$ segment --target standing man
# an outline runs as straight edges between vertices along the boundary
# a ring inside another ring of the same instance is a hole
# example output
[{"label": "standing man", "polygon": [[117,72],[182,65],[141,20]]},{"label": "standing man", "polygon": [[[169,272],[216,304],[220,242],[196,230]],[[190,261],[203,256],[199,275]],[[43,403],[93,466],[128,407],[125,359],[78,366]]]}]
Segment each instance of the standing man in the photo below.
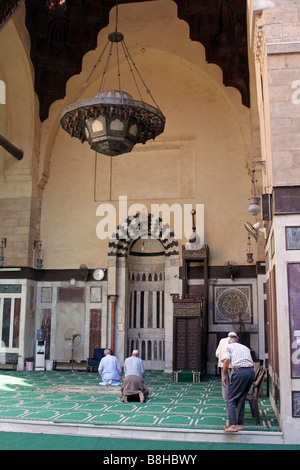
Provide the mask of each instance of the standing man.
[{"label": "standing man", "polygon": [[99,385],[104,385],[108,386],[112,385],[115,386],[122,385],[122,382],[120,378],[121,368],[118,359],[114,356],[111,355],[111,350],[107,348],[104,351],[104,356],[101,360],[99,364],[98,370],[103,382],[99,382]]},{"label": "standing man", "polygon": [[243,429],[245,404],[246,396],[254,380],[254,364],[251,356],[250,349],[238,342],[238,338],[232,337],[225,349],[223,364],[222,384],[225,388],[227,379],[226,374],[230,363],[233,370],[228,389],[227,397],[226,397],[229,419],[230,426],[224,430],[227,432],[236,432]]},{"label": "standing man", "polygon": [[[236,337],[234,338],[238,338],[237,334],[234,332],[229,332],[227,337],[221,339],[218,346],[215,354],[218,359],[218,366],[221,370],[221,380],[222,378],[223,361],[225,349],[228,344],[230,339]],[[228,388],[232,371],[230,363],[229,366],[227,370],[226,381],[225,387],[222,387],[222,396],[226,401],[226,397],[228,390]]]}]

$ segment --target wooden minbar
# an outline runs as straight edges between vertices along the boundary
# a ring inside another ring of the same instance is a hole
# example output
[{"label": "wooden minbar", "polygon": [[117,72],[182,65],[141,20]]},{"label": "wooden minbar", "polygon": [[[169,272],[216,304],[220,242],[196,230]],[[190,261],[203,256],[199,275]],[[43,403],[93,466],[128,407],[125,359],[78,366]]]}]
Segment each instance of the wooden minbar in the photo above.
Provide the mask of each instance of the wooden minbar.
[{"label": "wooden minbar", "polygon": [[[175,294],[173,296],[173,370],[192,371],[196,371],[201,372],[201,375],[206,373],[207,355],[207,335],[208,313],[208,255],[209,249],[207,245],[203,245],[200,249],[187,249],[183,246],[182,256],[183,260],[180,276],[182,280],[183,291],[182,295]],[[188,281],[192,266],[197,266],[197,271],[201,277],[201,282],[196,289],[199,292],[190,292]]]}]

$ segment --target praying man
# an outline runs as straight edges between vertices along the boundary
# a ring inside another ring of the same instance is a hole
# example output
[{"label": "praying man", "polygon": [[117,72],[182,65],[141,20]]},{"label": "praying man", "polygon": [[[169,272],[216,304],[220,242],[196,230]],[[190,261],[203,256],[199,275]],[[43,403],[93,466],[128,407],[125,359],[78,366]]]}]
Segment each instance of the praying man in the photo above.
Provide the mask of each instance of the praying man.
[{"label": "praying man", "polygon": [[104,352],[104,356],[101,360],[99,364],[98,371],[102,379],[102,382],[99,382],[99,385],[111,386],[119,386],[123,384],[120,377],[121,372],[121,368],[119,362],[117,358],[111,354],[111,350],[107,348]]}]

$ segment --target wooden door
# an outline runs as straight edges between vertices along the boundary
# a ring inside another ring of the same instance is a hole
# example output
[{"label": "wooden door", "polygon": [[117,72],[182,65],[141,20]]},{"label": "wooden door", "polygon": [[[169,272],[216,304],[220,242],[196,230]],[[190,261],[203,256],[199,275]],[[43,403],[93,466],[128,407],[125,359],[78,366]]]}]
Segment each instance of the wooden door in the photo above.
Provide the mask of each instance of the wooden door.
[{"label": "wooden door", "polygon": [[42,320],[41,327],[45,332],[45,341],[46,345],[45,350],[45,360],[49,360],[50,358],[51,338],[51,309],[46,308],[48,309],[43,309],[43,315]]},{"label": "wooden door", "polygon": [[174,317],[174,370],[186,370],[201,371],[201,340],[200,317]]},{"label": "wooden door", "polygon": [[93,357],[94,348],[101,348],[101,330],[102,310],[100,309],[91,309],[90,312],[90,324],[89,345],[89,357]]}]

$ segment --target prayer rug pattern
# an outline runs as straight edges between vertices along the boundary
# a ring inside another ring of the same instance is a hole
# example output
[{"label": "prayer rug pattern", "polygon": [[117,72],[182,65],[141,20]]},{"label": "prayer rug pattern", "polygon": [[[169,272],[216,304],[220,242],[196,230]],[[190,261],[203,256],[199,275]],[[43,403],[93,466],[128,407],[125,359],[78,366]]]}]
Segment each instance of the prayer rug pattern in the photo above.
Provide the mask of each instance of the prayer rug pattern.
[{"label": "prayer rug pattern", "polygon": [[[121,400],[121,387],[109,387],[99,386],[100,376],[96,373],[54,371],[36,372],[0,371],[0,419],[9,419],[63,423],[121,426],[127,427],[131,426],[199,430],[222,430],[227,420],[227,410],[225,402],[222,397],[220,377],[212,376],[206,376],[198,383],[172,382],[171,374],[166,374],[160,371],[147,371],[145,379],[150,391],[148,401],[144,403],[132,402],[124,404]],[[246,407],[244,429],[251,431],[281,431],[268,397],[260,398],[261,425],[257,425],[251,414],[249,403]]]}]

